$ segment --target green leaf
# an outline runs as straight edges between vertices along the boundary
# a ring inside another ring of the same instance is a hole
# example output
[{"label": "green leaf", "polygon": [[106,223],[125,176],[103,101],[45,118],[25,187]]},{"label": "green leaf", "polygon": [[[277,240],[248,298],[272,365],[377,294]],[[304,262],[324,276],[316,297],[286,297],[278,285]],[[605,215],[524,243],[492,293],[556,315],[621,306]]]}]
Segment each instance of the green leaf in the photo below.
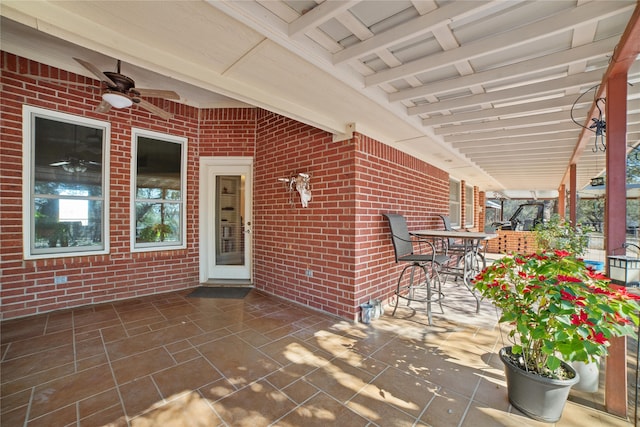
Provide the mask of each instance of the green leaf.
[{"label": "green leaf", "polygon": [[552,355],[551,355],[547,358],[547,362],[546,364],[549,369],[553,371],[554,371],[559,368],[561,364],[561,360],[558,358]]}]

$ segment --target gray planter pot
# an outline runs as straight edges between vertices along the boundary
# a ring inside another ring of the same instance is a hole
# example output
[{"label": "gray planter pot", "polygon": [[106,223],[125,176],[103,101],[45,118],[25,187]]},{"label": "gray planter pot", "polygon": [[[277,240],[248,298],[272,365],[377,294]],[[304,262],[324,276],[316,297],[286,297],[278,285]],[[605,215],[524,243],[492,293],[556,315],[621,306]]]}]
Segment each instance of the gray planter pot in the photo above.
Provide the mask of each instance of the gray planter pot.
[{"label": "gray planter pot", "polygon": [[516,408],[531,418],[540,421],[551,423],[556,422],[560,419],[572,385],[579,381],[579,376],[572,367],[563,362],[564,368],[575,373],[574,378],[567,380],[560,380],[543,377],[523,370],[513,363],[509,357],[511,346],[500,349],[499,355],[504,365],[509,401]]}]

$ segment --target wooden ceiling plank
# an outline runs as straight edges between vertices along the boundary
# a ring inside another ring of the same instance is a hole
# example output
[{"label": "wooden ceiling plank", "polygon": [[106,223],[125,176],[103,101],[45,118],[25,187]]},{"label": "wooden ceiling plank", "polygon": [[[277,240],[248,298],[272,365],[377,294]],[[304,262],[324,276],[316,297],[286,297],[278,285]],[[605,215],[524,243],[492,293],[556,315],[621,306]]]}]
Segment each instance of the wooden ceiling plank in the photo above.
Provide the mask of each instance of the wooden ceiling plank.
[{"label": "wooden ceiling plank", "polygon": [[533,126],[545,126],[551,123],[558,123],[572,120],[568,113],[564,116],[555,112],[551,113],[536,114],[520,117],[504,119],[490,120],[482,122],[453,125],[436,128],[433,132],[437,135],[451,135],[459,133],[474,132],[485,132],[500,129],[504,129]]},{"label": "wooden ceiling plank", "polygon": [[291,38],[298,34],[305,33],[310,29],[315,28],[343,13],[360,2],[356,0],[350,0],[348,1],[325,1],[302,15],[297,19],[289,24],[288,29],[288,34]]},{"label": "wooden ceiling plank", "polygon": [[457,49],[446,51],[406,63],[398,67],[384,70],[365,78],[365,87],[376,85],[384,82],[397,80],[413,74],[422,73],[439,68],[451,65],[462,60],[467,60],[488,55],[548,37],[552,37],[560,33],[565,32],[575,25],[598,20],[626,11],[631,7],[628,3],[616,2],[591,2],[584,5],[569,9],[564,12],[553,15],[544,20],[544,25],[537,21],[510,31],[502,33],[488,39],[481,39],[466,44]]},{"label": "wooden ceiling plank", "polygon": [[560,147],[565,151],[573,149],[573,140],[565,139],[566,140],[540,142],[534,143],[506,145],[485,144],[465,147],[459,149],[460,152],[466,155],[472,154],[475,155],[481,155],[485,153],[501,152],[506,153],[510,153],[511,151],[526,152],[530,151],[534,152],[537,150],[546,150],[546,151]]},{"label": "wooden ceiling plank", "polygon": [[583,62],[603,57],[610,53],[620,39],[615,36],[591,44],[569,49],[543,56],[488,70],[456,78],[438,81],[415,88],[407,89],[390,94],[389,101],[391,102],[420,97],[426,94],[439,94],[477,84],[487,84],[522,76],[532,75],[540,72],[562,68],[577,62]]},{"label": "wooden ceiling plank", "polygon": [[255,1],[287,23],[291,23],[300,16],[293,8],[283,1],[263,0],[257,0]]},{"label": "wooden ceiling plank", "polygon": [[340,23],[360,40],[366,40],[374,36],[373,32],[359,20],[349,11],[345,11],[345,12],[336,16],[336,20]]},{"label": "wooden ceiling plank", "polygon": [[[471,133],[456,135],[447,135],[443,137],[446,142],[450,143],[473,140],[479,141],[484,139],[503,138],[511,137],[513,138],[530,135],[539,135],[550,134],[558,132],[562,132],[570,130],[570,127],[562,123],[558,124],[548,125],[542,128],[530,127],[505,130],[496,130],[491,132]],[[576,135],[579,131],[574,127]]]},{"label": "wooden ceiling plank", "polygon": [[602,70],[597,69],[586,73],[541,82],[487,93],[444,100],[437,103],[425,104],[417,106],[411,109],[413,114],[430,114],[438,112],[467,108],[472,106],[476,106],[486,103],[504,102],[509,100],[529,98],[563,91],[568,87],[578,86],[583,87],[597,83],[602,75]]},{"label": "wooden ceiling plank", "polygon": [[[568,95],[562,97],[498,108],[493,108],[463,113],[457,113],[450,115],[436,116],[423,119],[423,125],[428,126],[435,126],[452,123],[487,119],[495,117],[507,117],[511,115],[526,113],[533,113],[546,110],[569,109],[577,98],[573,95]],[[586,100],[576,105],[576,109],[586,108],[592,100]]]},{"label": "wooden ceiling plank", "polygon": [[420,36],[430,32],[433,27],[454,21],[461,18],[469,15],[481,8],[487,7],[492,2],[486,1],[473,2],[470,8],[470,3],[466,2],[451,2],[427,14],[421,16],[402,25],[380,33],[369,39],[349,47],[333,55],[333,64],[336,65],[348,61],[354,60],[367,55],[381,48],[387,48],[391,46]]}]

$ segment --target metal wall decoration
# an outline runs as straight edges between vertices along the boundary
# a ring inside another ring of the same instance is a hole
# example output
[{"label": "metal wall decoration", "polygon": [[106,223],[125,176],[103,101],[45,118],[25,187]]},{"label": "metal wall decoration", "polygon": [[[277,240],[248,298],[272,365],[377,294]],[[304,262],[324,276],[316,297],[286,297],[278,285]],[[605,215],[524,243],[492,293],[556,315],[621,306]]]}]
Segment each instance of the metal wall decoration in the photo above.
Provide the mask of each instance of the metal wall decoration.
[{"label": "metal wall decoration", "polygon": [[290,196],[289,200],[292,205],[295,205],[293,198],[294,191],[298,192],[300,197],[301,203],[304,208],[308,207],[308,203],[311,199],[310,180],[310,175],[305,173],[298,173],[288,178],[279,178],[278,180],[285,183],[285,184],[288,189]]}]

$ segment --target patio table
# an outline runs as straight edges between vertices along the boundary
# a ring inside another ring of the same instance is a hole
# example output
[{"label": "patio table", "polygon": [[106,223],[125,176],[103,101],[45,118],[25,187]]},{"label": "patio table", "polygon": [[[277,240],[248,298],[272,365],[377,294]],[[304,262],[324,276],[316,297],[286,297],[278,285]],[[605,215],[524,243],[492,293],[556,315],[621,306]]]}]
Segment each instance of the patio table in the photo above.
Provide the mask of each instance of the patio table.
[{"label": "patio table", "polygon": [[447,276],[454,276],[461,279],[463,284],[469,291],[476,301],[476,313],[479,313],[480,307],[480,301],[473,288],[472,281],[476,274],[480,272],[481,268],[478,262],[480,256],[484,263],[484,258],[480,251],[481,243],[497,237],[497,234],[493,234],[481,232],[476,232],[436,230],[417,230],[410,233],[417,237],[435,240],[448,239],[462,240],[462,255],[459,256],[455,264],[450,263],[442,266],[441,272]]}]

